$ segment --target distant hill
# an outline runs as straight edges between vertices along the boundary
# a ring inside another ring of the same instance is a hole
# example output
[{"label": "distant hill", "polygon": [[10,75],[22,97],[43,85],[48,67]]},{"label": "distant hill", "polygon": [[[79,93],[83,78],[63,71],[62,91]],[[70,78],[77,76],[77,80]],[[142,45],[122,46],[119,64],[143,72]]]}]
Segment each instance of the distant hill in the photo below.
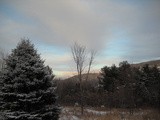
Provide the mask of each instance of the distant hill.
[{"label": "distant hill", "polygon": [[[100,73],[89,73],[88,78],[88,80],[93,80],[97,79],[97,78],[99,74]],[[82,74],[82,80],[85,80],[87,76],[87,74]],[[78,79],[78,76],[76,75],[70,78],[68,79]]]},{"label": "distant hill", "polygon": [[146,64],[147,64],[152,67],[156,65],[159,67],[160,67],[160,60],[151,60],[153,61],[148,61],[135,64],[131,64],[132,67],[141,67],[145,65]]},{"label": "distant hill", "polygon": [[[157,65],[159,69],[160,67],[160,60],[151,60],[153,61],[148,61],[134,64],[131,64],[132,67],[136,67],[136,68],[144,66],[146,64],[147,64],[152,67],[153,66]],[[90,73],[88,79],[88,81],[93,80],[98,80],[98,78],[97,78],[99,75],[99,73]],[[78,76],[76,75],[74,76],[73,76],[69,78],[65,79],[66,80],[73,81],[77,80],[78,82]],[[87,74],[82,74],[82,80],[85,80]]]},{"label": "distant hill", "polygon": [[[100,73],[89,73],[88,80],[88,81],[91,80],[96,80],[99,74]],[[67,79],[70,80],[76,80],[77,79],[78,81],[78,75],[76,75]],[[87,75],[88,74],[82,74],[82,80],[85,80]]]}]

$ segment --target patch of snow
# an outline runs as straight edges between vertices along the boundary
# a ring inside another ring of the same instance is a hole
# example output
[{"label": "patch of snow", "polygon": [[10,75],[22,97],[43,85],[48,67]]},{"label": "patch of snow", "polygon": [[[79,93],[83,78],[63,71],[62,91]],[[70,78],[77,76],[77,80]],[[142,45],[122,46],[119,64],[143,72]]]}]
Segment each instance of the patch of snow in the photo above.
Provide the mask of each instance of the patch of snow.
[{"label": "patch of snow", "polygon": [[66,107],[65,108],[61,108],[61,114],[59,120],[83,120],[78,117],[74,115],[74,113],[73,109]]},{"label": "patch of snow", "polygon": [[108,113],[105,111],[99,111],[88,109],[85,110],[88,112],[90,112],[97,115],[106,115]]},{"label": "patch of snow", "polygon": [[80,120],[78,117],[73,115],[71,120]]},{"label": "patch of snow", "polygon": [[74,115],[64,115],[60,117],[59,120],[83,120]]}]

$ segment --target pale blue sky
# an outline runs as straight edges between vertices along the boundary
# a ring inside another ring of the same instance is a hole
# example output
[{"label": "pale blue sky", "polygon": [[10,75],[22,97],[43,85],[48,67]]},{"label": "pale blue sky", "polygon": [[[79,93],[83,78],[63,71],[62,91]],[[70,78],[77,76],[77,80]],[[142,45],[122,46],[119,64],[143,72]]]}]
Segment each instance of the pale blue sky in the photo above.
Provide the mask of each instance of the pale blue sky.
[{"label": "pale blue sky", "polygon": [[45,64],[50,66],[53,68],[53,72],[59,77],[65,76],[66,77],[74,74],[74,64],[71,55],[70,46],[75,42],[85,45],[89,49],[94,49],[98,51],[96,56],[94,65],[93,72],[97,72],[101,68],[106,65],[118,64],[120,61],[127,60],[131,63],[138,62],[160,58],[160,53],[159,55],[160,47],[160,1],[158,0],[133,0],[135,1],[127,0],[44,0],[0,0],[0,48],[8,52],[15,48],[20,39],[24,37],[28,37],[32,42],[35,46],[42,57],[46,61]]}]

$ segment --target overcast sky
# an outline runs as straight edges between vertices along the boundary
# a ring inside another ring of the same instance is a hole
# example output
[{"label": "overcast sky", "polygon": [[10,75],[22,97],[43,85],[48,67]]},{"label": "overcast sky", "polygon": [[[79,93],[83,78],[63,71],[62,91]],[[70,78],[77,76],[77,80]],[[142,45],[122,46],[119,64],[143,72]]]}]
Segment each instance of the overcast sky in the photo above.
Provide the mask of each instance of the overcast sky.
[{"label": "overcast sky", "polygon": [[93,68],[93,72],[98,70],[106,65],[112,65],[113,63],[117,64],[125,59],[131,63],[138,62],[160,58],[160,0],[33,0],[0,0],[0,48],[10,53],[11,49],[15,48],[20,39],[24,37],[29,38],[35,46],[39,53],[41,53],[41,57],[46,60],[45,64],[51,66],[53,69],[54,74],[58,77],[62,77],[63,76],[67,77],[73,75],[74,67],[73,61],[71,55],[70,46],[75,42],[84,45],[89,49],[94,49],[98,51],[95,60]]}]

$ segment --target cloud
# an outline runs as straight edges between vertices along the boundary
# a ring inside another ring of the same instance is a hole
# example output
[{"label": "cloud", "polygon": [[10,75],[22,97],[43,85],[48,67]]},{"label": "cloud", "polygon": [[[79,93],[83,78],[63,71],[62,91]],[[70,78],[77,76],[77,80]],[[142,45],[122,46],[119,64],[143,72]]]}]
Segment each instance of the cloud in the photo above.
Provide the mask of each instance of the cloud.
[{"label": "cloud", "polygon": [[[34,2],[30,0],[28,1],[23,1],[17,0],[19,1],[8,2],[12,7],[23,14],[29,18],[30,18],[36,22],[38,31],[34,30],[32,34],[33,34],[38,37],[47,42],[52,44],[63,45],[69,45],[73,43],[74,41],[78,41],[86,45],[91,48],[93,48],[92,47],[96,49],[98,45],[103,46],[105,45],[105,40],[101,38],[106,35],[106,31],[105,20],[102,16],[100,16],[93,11],[88,2],[84,1],[71,0],[65,1],[66,0],[58,1],[38,1]],[[96,42],[99,41],[101,42]]]},{"label": "cloud", "polygon": [[[1,43],[0,47],[14,48],[17,43],[21,37],[29,37],[35,43],[44,43],[44,49],[47,45],[52,46],[58,46],[59,49],[68,50],[65,54],[69,52],[68,48],[74,41],[78,41],[79,43],[83,44],[89,48],[95,49],[103,53],[101,57],[97,58],[103,63],[108,56],[109,65],[113,58],[113,54],[118,60],[128,60],[132,62],[136,62],[138,61],[152,59],[160,57],[159,53],[160,49],[159,44],[160,46],[160,1],[156,0],[140,0],[142,1],[136,0],[132,1],[128,0],[122,0],[120,1],[116,0],[112,1],[106,0],[53,0],[47,0],[43,1],[35,0],[34,1],[30,0],[15,0],[11,1],[7,0],[1,0],[0,19],[1,20],[0,25],[1,26],[0,33],[0,39]],[[53,68],[57,65],[61,66],[55,68],[60,71],[64,66],[59,64],[62,62],[65,64],[69,64],[71,63],[67,54],[64,59],[58,56],[59,52],[54,56],[58,60],[53,63],[51,58],[45,52],[44,56],[48,64],[53,64]],[[115,61],[116,63],[119,61]]]},{"label": "cloud", "polygon": [[[140,3],[139,1],[131,2],[127,1],[123,2],[111,1],[106,4],[103,3],[105,2],[97,2],[96,5],[98,10],[102,10],[99,12],[102,13],[102,11],[109,11],[103,14],[106,14],[104,15],[109,17],[109,20],[107,21],[110,25],[109,29],[113,30],[111,38],[113,42],[116,39],[123,39],[129,41],[129,43],[125,44],[122,46],[121,44],[119,45],[120,49],[126,48],[127,52],[130,52],[126,54],[121,56],[125,58],[130,61],[139,61],[143,59],[144,60],[154,59],[160,56],[159,53],[160,47],[159,49],[160,39],[160,13],[160,1],[144,1],[142,0]],[[112,50],[115,50],[114,46]]]},{"label": "cloud", "polygon": [[[157,25],[159,22],[160,17],[159,14],[160,10],[159,8],[160,2],[156,1],[150,2],[149,1],[143,2],[127,2],[121,1],[123,2],[113,1],[101,1],[103,0],[98,1],[72,0],[60,0],[51,1],[53,0],[39,1],[35,1],[29,0],[27,1],[18,0],[14,1],[8,1],[7,3],[17,11],[33,21],[33,23],[29,25],[29,22],[27,25],[31,28],[24,31],[29,33],[29,37],[35,36],[41,40],[46,42],[50,44],[54,44],[62,46],[71,45],[74,41],[78,41],[86,45],[90,48],[94,48],[99,50],[100,48],[104,49],[107,45],[107,43],[112,37],[113,39],[115,34],[113,29],[117,29],[125,31],[131,38],[135,37],[134,41],[141,41],[146,38],[146,34],[151,28],[154,29],[150,32],[159,32],[159,28]],[[25,27],[23,26],[20,28],[25,29]],[[153,24],[156,20],[157,24]],[[148,41],[147,39],[143,41]]]}]

